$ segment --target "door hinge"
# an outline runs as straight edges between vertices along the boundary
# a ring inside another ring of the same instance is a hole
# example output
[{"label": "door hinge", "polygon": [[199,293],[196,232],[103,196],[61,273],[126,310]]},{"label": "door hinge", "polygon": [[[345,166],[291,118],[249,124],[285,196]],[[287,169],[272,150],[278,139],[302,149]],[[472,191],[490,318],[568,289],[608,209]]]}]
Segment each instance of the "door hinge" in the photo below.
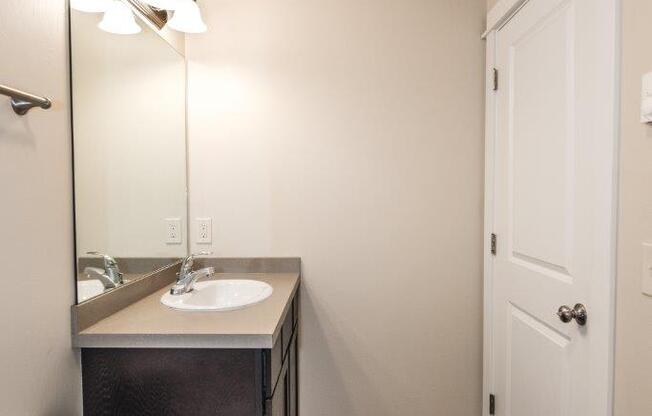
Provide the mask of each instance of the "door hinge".
[{"label": "door hinge", "polygon": [[494,394],[490,394],[489,399],[489,414],[491,415],[495,415],[495,396]]},{"label": "door hinge", "polygon": [[495,256],[497,252],[497,237],[495,233],[492,233],[491,235],[490,246],[491,254]]},{"label": "door hinge", "polygon": [[493,91],[497,91],[498,89],[499,76],[498,71],[496,68],[493,68]]}]

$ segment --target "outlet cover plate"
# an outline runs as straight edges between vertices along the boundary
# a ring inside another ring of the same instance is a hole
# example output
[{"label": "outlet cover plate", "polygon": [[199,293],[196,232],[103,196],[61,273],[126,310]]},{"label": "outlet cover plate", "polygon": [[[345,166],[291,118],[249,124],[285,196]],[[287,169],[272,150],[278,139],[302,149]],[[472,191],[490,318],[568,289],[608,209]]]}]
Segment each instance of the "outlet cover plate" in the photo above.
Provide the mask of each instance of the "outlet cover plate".
[{"label": "outlet cover plate", "polygon": [[196,218],[197,230],[197,239],[196,244],[212,244],[212,218],[205,218]]},{"label": "outlet cover plate", "polygon": [[166,234],[165,243],[171,245],[181,244],[182,240],[181,219],[179,218],[165,218],[166,230]]}]

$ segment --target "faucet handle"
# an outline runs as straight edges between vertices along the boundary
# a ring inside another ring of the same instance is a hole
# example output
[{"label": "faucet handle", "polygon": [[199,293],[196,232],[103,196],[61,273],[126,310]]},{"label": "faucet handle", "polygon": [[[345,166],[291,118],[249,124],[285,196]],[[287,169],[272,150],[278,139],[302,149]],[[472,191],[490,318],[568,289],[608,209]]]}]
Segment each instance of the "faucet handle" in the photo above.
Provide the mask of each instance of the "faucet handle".
[{"label": "faucet handle", "polygon": [[85,254],[98,256],[105,257],[112,257],[108,255],[100,252],[98,251],[89,251]]},{"label": "faucet handle", "polygon": [[92,255],[103,257],[105,264],[113,265],[117,265],[117,261],[111,256],[97,251],[90,251],[85,254]]},{"label": "faucet handle", "polygon": [[184,259],[181,265],[180,272],[176,275],[178,276],[178,280],[187,277],[188,274],[191,273],[194,262],[195,256],[206,256],[214,253],[210,251],[201,251],[199,252],[190,254],[189,256]]},{"label": "faucet handle", "polygon": [[214,253],[211,251],[198,251],[197,253],[193,253],[191,254],[183,260],[183,263],[192,265],[193,260],[195,260],[195,257],[200,256],[209,256]]}]

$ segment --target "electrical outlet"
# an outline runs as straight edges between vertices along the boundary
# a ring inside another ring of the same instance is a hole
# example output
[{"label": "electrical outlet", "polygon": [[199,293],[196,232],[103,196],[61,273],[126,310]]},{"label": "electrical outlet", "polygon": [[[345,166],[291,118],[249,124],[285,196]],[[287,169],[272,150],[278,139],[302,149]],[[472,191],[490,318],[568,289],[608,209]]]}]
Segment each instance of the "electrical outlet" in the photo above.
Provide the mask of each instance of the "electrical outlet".
[{"label": "electrical outlet", "polygon": [[166,244],[182,244],[181,223],[181,218],[165,218],[166,228],[166,241],[165,239]]},{"label": "electrical outlet", "polygon": [[652,243],[646,242],[642,244],[643,248],[643,267],[641,280],[642,288],[642,293],[652,297]]},{"label": "electrical outlet", "polygon": [[197,228],[197,239],[196,244],[212,244],[212,218],[196,218]]}]

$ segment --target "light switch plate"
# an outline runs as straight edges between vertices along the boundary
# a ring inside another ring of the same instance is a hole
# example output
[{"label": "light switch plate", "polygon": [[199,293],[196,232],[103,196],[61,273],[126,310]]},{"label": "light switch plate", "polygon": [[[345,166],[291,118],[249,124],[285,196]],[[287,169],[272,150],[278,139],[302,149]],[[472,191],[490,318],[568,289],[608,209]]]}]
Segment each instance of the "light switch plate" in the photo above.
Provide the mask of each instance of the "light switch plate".
[{"label": "light switch plate", "polygon": [[166,230],[166,238],[165,240],[166,244],[182,244],[181,218],[165,218]]},{"label": "light switch plate", "polygon": [[645,295],[652,296],[652,243],[648,242],[643,242],[643,267],[641,281],[642,287],[642,291]]},{"label": "light switch plate", "polygon": [[197,230],[197,239],[196,244],[212,244],[212,218],[196,218]]}]

